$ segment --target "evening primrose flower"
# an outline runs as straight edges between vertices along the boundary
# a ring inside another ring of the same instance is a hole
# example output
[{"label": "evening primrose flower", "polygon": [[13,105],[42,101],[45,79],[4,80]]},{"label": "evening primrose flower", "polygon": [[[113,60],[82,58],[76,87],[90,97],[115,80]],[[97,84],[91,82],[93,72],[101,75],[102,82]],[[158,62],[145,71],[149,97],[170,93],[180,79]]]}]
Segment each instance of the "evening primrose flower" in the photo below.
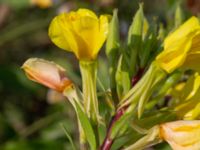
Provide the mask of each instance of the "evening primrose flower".
[{"label": "evening primrose flower", "polygon": [[200,49],[200,24],[198,18],[193,16],[177,29],[175,31],[168,35],[164,42],[164,49],[156,58],[156,60],[160,67],[166,71],[166,72],[170,73],[172,72],[179,67],[184,67],[192,69],[199,69]]},{"label": "evening primrose flower", "polygon": [[51,23],[49,29],[49,35],[53,43],[62,49],[73,52],[79,60],[95,60],[99,51],[107,37],[108,31],[109,21],[108,23],[108,18],[106,15],[102,15],[98,18],[93,12],[87,9],[79,9],[78,11],[74,12],[74,11],[67,13],[63,13],[55,17]]},{"label": "evening primrose flower", "polygon": [[72,86],[72,82],[64,75],[64,68],[52,62],[47,61],[42,59],[34,58],[30,58],[24,63],[22,67],[24,70],[28,78],[33,81],[37,82],[46,86],[59,92],[62,92],[65,88],[70,87],[71,84]]},{"label": "evening primrose flower", "polygon": [[160,136],[161,138],[169,143],[173,150],[199,150],[200,148],[200,120],[194,120],[192,121],[177,121],[166,123],[160,125]]}]

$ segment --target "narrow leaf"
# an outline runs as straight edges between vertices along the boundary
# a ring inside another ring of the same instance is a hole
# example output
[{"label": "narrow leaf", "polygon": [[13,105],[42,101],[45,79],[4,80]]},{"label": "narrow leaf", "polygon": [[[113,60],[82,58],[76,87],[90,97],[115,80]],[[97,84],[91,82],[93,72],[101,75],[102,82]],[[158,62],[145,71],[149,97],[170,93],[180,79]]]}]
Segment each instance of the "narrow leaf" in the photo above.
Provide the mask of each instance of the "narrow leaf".
[{"label": "narrow leaf", "polygon": [[91,148],[91,150],[96,150],[96,140],[94,132],[92,128],[92,126],[89,121],[89,120],[86,115],[82,110],[76,101],[75,103],[77,111],[78,118],[80,122],[86,136],[88,142]]},{"label": "narrow leaf", "polygon": [[71,145],[73,150],[76,150],[75,146],[71,137],[63,123],[61,125],[65,133],[65,134],[69,141]]}]

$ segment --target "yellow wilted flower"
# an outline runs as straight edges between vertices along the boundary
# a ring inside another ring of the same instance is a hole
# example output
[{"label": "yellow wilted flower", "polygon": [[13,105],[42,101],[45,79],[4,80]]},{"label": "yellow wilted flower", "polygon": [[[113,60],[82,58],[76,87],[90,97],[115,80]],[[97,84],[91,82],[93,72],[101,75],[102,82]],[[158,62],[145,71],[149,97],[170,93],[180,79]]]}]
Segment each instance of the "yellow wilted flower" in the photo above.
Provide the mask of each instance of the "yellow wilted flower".
[{"label": "yellow wilted flower", "polygon": [[198,18],[194,17],[192,17],[188,20],[182,25],[172,33],[168,35],[164,42],[164,50],[157,56],[156,60],[161,68],[162,68],[169,73],[170,73],[179,67],[188,67],[192,69],[197,69],[195,70],[200,71],[199,67],[200,51],[200,24]]},{"label": "yellow wilted flower", "polygon": [[161,138],[169,143],[173,150],[199,150],[200,148],[200,120],[194,120],[192,121],[178,121],[166,123],[160,125],[160,136]]},{"label": "yellow wilted flower", "polygon": [[108,31],[109,21],[108,23],[108,18],[106,15],[102,15],[98,18],[93,12],[87,9],[79,9],[79,10],[75,12],[73,11],[69,13],[64,13],[59,15],[54,18],[50,25],[49,30],[49,35],[51,39],[56,45],[62,49],[70,51],[74,53],[79,60],[95,60],[99,51],[107,37]]}]

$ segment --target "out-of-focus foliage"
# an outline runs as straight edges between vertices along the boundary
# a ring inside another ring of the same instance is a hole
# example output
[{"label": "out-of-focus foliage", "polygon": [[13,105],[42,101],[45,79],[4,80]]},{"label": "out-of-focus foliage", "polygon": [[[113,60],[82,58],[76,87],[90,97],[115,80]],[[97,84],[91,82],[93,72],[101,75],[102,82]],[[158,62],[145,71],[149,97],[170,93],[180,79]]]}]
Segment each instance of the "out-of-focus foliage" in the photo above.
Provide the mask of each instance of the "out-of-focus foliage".
[{"label": "out-of-focus foliage", "polygon": [[[118,8],[118,14],[120,22],[120,39],[125,42],[128,31],[128,27],[131,23],[133,15],[138,7],[138,1],[128,0],[67,0],[52,0],[52,5],[43,7],[38,3],[34,3],[30,0],[0,0],[0,99],[1,103],[0,108],[0,149],[5,150],[56,150],[72,150],[71,145],[60,124],[63,124],[77,146],[78,140],[76,117],[70,103],[60,95],[28,80],[19,68],[25,60],[30,57],[42,57],[55,62],[65,67],[67,73],[70,78],[79,85],[81,82],[76,59],[73,55],[60,50],[50,42],[48,35],[48,27],[51,19],[59,13],[69,11],[80,7],[89,8],[100,14],[111,14],[114,8]],[[161,22],[161,26],[165,29],[160,36],[165,36],[165,31],[173,26],[170,20],[173,20],[173,13],[177,5],[177,0],[145,0],[140,2],[144,2],[144,12],[150,24],[155,24]],[[98,90],[104,92],[108,86],[108,67],[105,62],[106,62],[104,51],[101,51],[98,79],[102,82],[98,82]],[[186,1],[180,1],[186,18],[191,13],[197,14],[200,10],[195,4],[199,4],[197,0],[188,0]],[[155,149],[169,150],[167,144],[156,145]],[[121,143],[119,141],[119,145],[113,145],[118,147]],[[100,109],[104,110],[106,108],[102,107]],[[98,93],[101,97],[101,92]]]}]

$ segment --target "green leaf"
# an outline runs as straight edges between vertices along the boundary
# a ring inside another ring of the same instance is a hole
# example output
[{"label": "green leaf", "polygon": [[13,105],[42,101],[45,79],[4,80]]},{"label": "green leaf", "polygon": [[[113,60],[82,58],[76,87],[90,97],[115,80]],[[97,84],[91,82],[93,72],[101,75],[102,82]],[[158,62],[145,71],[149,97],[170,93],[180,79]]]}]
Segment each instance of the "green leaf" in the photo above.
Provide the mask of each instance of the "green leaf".
[{"label": "green leaf", "polygon": [[96,140],[94,132],[92,128],[92,126],[90,122],[89,121],[89,120],[86,115],[82,110],[77,102],[75,100],[75,103],[77,111],[78,118],[80,122],[86,136],[88,142],[91,148],[91,150],[96,150]]},{"label": "green leaf", "polygon": [[72,139],[65,126],[63,125],[65,124],[61,124],[62,127],[65,132],[65,134],[67,137],[71,145],[73,150],[76,150],[75,146]]},{"label": "green leaf", "polygon": [[157,51],[158,47],[159,42],[158,44],[157,33],[158,35],[157,28],[157,24],[155,23],[153,24],[148,28],[148,32],[145,34],[144,39],[142,42],[142,46],[140,51],[139,51],[140,67],[141,68],[147,68],[148,64],[150,64],[151,61],[149,60],[154,60],[155,55],[153,54]]}]

